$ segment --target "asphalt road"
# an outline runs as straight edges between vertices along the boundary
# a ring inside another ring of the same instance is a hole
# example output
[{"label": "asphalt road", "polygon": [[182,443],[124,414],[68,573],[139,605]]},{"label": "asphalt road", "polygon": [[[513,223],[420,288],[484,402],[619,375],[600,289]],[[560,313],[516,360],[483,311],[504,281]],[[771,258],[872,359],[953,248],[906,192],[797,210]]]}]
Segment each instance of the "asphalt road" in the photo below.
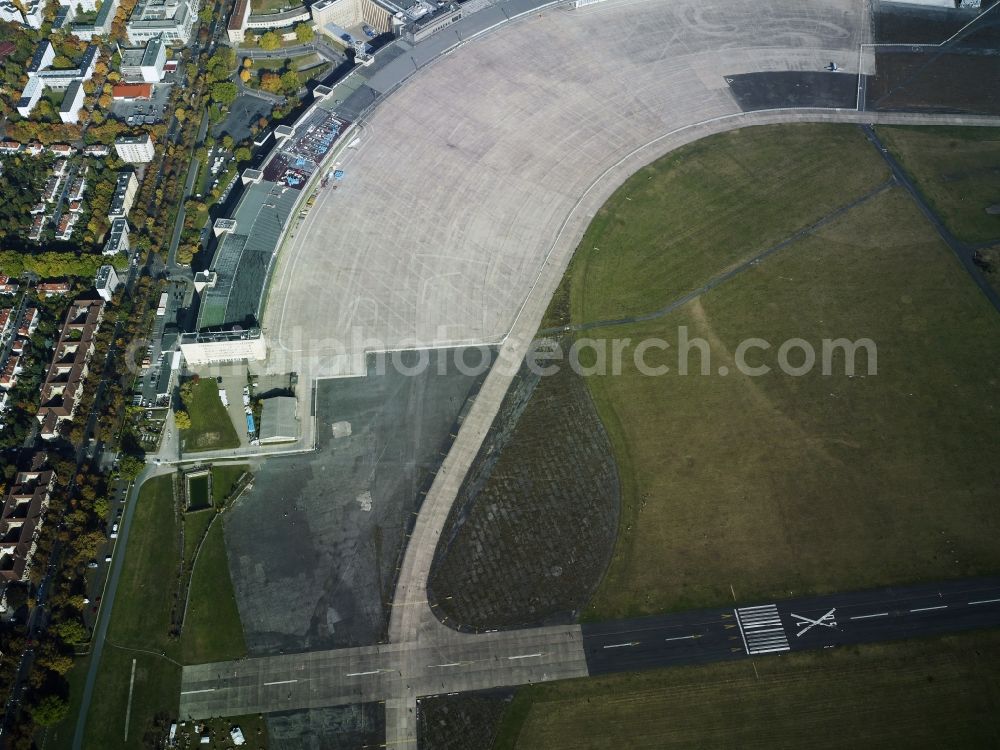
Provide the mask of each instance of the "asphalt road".
[{"label": "asphalt road", "polygon": [[714,609],[582,626],[588,670],[591,675],[718,661],[794,651],[811,650],[918,637],[1000,626],[1000,577],[904,587],[894,587],[726,608]]}]

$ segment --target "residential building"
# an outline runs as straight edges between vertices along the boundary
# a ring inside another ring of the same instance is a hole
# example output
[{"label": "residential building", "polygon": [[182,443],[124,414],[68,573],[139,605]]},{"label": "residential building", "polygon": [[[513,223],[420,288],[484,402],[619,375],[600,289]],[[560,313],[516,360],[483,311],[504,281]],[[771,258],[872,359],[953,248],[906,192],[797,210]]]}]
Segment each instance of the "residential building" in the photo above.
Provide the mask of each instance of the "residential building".
[{"label": "residential building", "polygon": [[0,389],[9,390],[16,386],[18,375],[22,372],[21,357],[15,354],[11,354],[7,359],[0,373]]},{"label": "residential building", "polygon": [[82,80],[78,79],[72,82],[66,90],[63,100],[60,105],[59,114],[61,121],[68,124],[75,124],[79,122],[79,113],[84,103],[85,94]]},{"label": "residential building", "polygon": [[129,43],[134,46],[139,46],[156,37],[161,37],[164,42],[172,44],[187,44],[198,12],[198,0],[139,0],[136,5],[126,25]]},{"label": "residential building", "polygon": [[6,496],[0,518],[0,577],[8,581],[21,581],[27,578],[39,531],[55,485],[56,475],[52,470],[41,470],[45,465],[45,453],[36,454],[30,470],[18,472]]},{"label": "residential building", "polygon": [[21,116],[27,118],[40,99],[45,89],[67,92],[64,98],[65,112],[60,108],[60,115],[64,122],[76,122],[78,115],[83,95],[82,84],[93,76],[100,49],[95,45],[88,46],[83,55],[77,68],[52,70],[48,67],[53,64],[55,57],[54,49],[50,41],[45,40],[37,47],[27,71],[28,78],[16,108]]},{"label": "residential building", "polygon": [[117,218],[127,216],[134,202],[138,189],[138,181],[133,170],[118,172],[115,189],[111,199],[108,215],[108,219],[113,222]]},{"label": "residential building", "polygon": [[127,136],[116,139],[115,148],[119,158],[130,163],[147,163],[153,160],[155,152],[153,140],[149,134],[138,136]]},{"label": "residential building", "polygon": [[[95,37],[109,35],[117,11],[120,0],[103,0],[92,23],[73,23],[70,27],[70,33],[79,38],[91,40]],[[63,22],[67,20],[72,20],[77,3],[72,0],[60,0],[60,5],[67,9]],[[84,9],[89,4],[92,8],[97,6],[95,0],[85,0]]]},{"label": "residential building", "polygon": [[20,24],[33,29],[40,29],[43,21],[44,2],[40,0],[0,0],[0,21]]},{"label": "residential building", "polygon": [[99,144],[86,146],[83,150],[83,155],[90,157],[95,157],[99,158],[108,156],[110,153],[110,149],[107,145]]},{"label": "residential building", "polygon": [[24,10],[25,25],[36,30],[42,28],[44,7],[45,3],[44,0],[21,0],[21,4]]},{"label": "residential building", "polygon": [[113,266],[109,265],[102,265],[98,271],[95,280],[95,287],[98,293],[106,302],[110,302],[115,292],[121,283],[117,274]]},{"label": "residential building", "polygon": [[0,153],[7,154],[15,154],[21,151],[21,144],[16,141],[8,141],[10,140],[0,142]]},{"label": "residential building", "polygon": [[77,177],[72,182],[66,196],[68,200],[72,202],[81,200],[86,188],[86,181],[84,177]]},{"label": "residential building", "polygon": [[161,37],[157,36],[146,43],[144,47],[123,49],[121,53],[120,69],[122,76],[126,82],[137,82],[158,83],[162,81],[166,62],[166,45]]},{"label": "residential building", "polygon": [[22,315],[21,324],[18,330],[18,336],[27,338],[34,334],[39,322],[39,313],[37,308],[30,307],[25,309]]},{"label": "residential building", "polygon": [[130,250],[129,237],[129,229],[127,219],[123,217],[119,217],[112,220],[111,227],[108,238],[101,253],[106,256],[112,256],[121,253],[127,254]]},{"label": "residential building", "polygon": [[59,337],[51,363],[41,390],[41,404],[36,416],[41,424],[40,434],[43,439],[50,440],[58,436],[58,429],[60,424],[73,418],[83,390],[88,372],[88,364],[94,350],[96,334],[101,324],[105,302],[101,299],[93,300],[77,300],[71,306]]},{"label": "residential building", "polygon": [[35,241],[40,240],[47,216],[39,214],[34,217],[31,228],[29,230],[28,236],[30,240]]},{"label": "residential building", "polygon": [[75,150],[73,147],[67,144],[52,144],[48,146],[49,152],[56,156],[65,157],[71,156]]},{"label": "residential building", "polygon": [[245,40],[245,32],[250,14],[250,0],[236,0],[233,11],[230,17],[227,27],[227,35],[231,44],[242,44]]},{"label": "residential building", "polygon": [[13,331],[13,327],[12,308],[2,308],[0,311],[0,341],[5,340]]},{"label": "residential building", "polygon": [[6,295],[15,294],[18,290],[19,286],[17,282],[13,280],[8,276],[4,275],[0,275],[0,294]]},{"label": "residential building", "polygon": [[46,298],[50,298],[54,296],[60,296],[68,294],[71,290],[71,285],[67,282],[49,282],[45,283],[41,283],[36,286],[36,292]]},{"label": "residential building", "polygon": [[0,21],[11,23],[24,24],[25,21],[20,9],[14,4],[13,0],[0,0]]}]

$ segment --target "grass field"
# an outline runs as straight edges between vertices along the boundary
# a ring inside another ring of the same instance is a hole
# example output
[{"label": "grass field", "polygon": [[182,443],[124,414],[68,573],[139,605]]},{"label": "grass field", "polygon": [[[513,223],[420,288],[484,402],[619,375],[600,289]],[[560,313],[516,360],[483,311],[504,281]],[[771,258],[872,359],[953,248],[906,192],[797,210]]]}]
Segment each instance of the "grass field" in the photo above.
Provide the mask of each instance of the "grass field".
[{"label": "grass field", "polygon": [[[755,127],[706,139],[667,156],[635,173],[601,208],[585,235],[569,270],[574,322],[605,320],[653,311],[705,283],[710,277],[772,245],[888,179],[889,173],[880,157],[853,128],[819,125],[785,125],[781,138],[774,137],[774,129]],[[815,148],[818,139],[825,145]]]},{"label": "grass field", "polygon": [[[137,502],[124,564],[86,727],[85,747],[116,747],[139,748],[152,746],[146,734],[155,735],[176,712],[180,687],[179,645],[170,635],[170,616],[177,579],[178,532],[170,475],[149,480],[143,487]],[[133,658],[136,662],[128,737],[125,737],[125,716],[128,704]]]},{"label": "grass field", "polygon": [[988,206],[1000,204],[1000,128],[958,128],[879,127],[877,132],[910,174],[921,191],[956,236],[966,242],[977,243],[1000,241],[1000,216],[989,216],[985,210]]},{"label": "grass field", "polygon": [[[170,720],[177,718],[181,663],[235,658],[246,653],[225,557],[221,519],[217,519],[208,535],[191,582],[189,617],[180,639],[171,635],[171,614],[179,573],[179,520],[174,508],[171,475],[149,480],[142,488],[131,526],[127,550],[106,643],[87,722],[86,747],[152,747],[164,734]],[[225,499],[236,479],[246,470],[246,466],[213,468],[213,493],[219,503]],[[133,658],[136,662],[128,737],[124,733]],[[185,515],[205,519],[200,532],[215,514],[210,511]],[[186,536],[200,535],[199,529],[190,528]],[[193,545],[184,553],[193,557]]]},{"label": "grass field", "polygon": [[246,654],[244,636],[230,577],[223,535],[223,518],[217,518],[209,530],[197,559],[192,575],[189,607],[182,636],[184,662],[190,664],[239,658]]},{"label": "grass field", "polygon": [[502,723],[496,750],[548,750],[620,747],[637,748],[734,748],[770,750],[777,748],[982,748],[1000,745],[1000,727],[994,719],[1000,711],[1000,632],[992,631],[938,639],[796,654],[744,661],[522,687]]},{"label": "grass field", "polygon": [[[242,464],[238,465],[221,465],[212,467],[212,502],[210,507],[206,502],[205,507],[220,508],[225,504],[233,490],[236,483],[243,474],[249,470],[249,466]],[[184,558],[186,569],[192,563],[196,550],[215,514],[215,512],[205,512],[185,513],[183,520],[185,533],[184,538]]]},{"label": "grass field", "polygon": [[[612,442],[622,481],[623,514],[613,561],[586,616],[593,620],[732,602],[731,585],[740,601],[991,572],[1000,568],[1000,511],[995,502],[1000,470],[991,453],[1000,436],[996,421],[999,320],[900,188],[884,191],[666,317],[587,333],[596,337],[661,338],[673,344],[666,354],[646,358],[671,365],[669,376],[645,377],[626,356],[622,373],[586,379]],[[666,160],[685,171],[684,190],[661,190],[643,177],[656,201],[626,200],[621,190],[598,223],[599,241],[584,240],[569,273],[573,322],[599,320],[617,312],[653,309],[682,290],[697,286],[778,237],[762,241],[746,232],[752,252],[740,244],[707,242],[700,234],[651,254],[640,239],[668,235],[693,214],[698,226],[720,223],[711,235],[733,237],[789,200],[780,175],[730,170],[749,144],[759,154],[773,151],[766,140],[785,145],[786,167],[794,173],[815,154],[826,154],[824,174],[806,168],[816,185],[800,184],[798,190],[819,196],[827,184],[838,187],[838,195],[808,204],[844,205],[882,181],[881,169],[871,169],[867,181],[850,176],[872,148],[855,128],[794,126],[792,139],[785,128],[754,129],[751,140],[722,137],[694,146],[698,159],[687,159],[686,148]],[[791,337],[802,337],[820,351],[822,338],[872,338],[878,349],[878,375],[867,378],[865,356],[858,358],[859,377],[819,372],[796,378],[778,372],[774,348]],[[750,378],[735,372],[733,350],[748,336],[773,342],[773,350],[747,358],[773,367],[771,375]],[[698,350],[689,357],[692,375],[677,375],[678,326],[707,341],[712,375],[700,376]],[[757,185],[749,204],[717,203],[718,174]],[[796,208],[798,221],[807,226],[820,218]],[[675,266],[684,282],[664,282]],[[677,186],[677,179],[664,172],[666,184]],[[718,375],[720,365],[735,374]]]},{"label": "grass field", "polygon": [[251,14],[258,14],[274,13],[289,9],[300,4],[289,0],[251,0]]},{"label": "grass field", "polygon": [[217,384],[214,380],[203,378],[193,384],[191,404],[187,405],[192,424],[191,428],[181,432],[184,452],[194,452],[237,448],[241,443],[227,411],[220,399]]}]

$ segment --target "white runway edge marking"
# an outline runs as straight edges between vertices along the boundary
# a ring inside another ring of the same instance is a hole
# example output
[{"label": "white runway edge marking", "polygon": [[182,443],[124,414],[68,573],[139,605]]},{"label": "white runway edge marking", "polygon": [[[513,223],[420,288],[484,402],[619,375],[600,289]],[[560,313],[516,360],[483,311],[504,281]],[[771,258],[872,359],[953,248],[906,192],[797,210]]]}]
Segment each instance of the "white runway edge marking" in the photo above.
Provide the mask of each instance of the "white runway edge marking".
[{"label": "white runway edge marking", "polygon": [[455,662],[451,663],[432,665],[428,665],[428,668],[443,668],[461,666],[461,662]]},{"label": "white runway edge marking", "polygon": [[764,654],[789,651],[790,648],[776,604],[738,608],[735,612],[747,655]]},{"label": "white runway edge marking", "polygon": [[971,601],[967,603],[970,605],[976,605],[994,603],[1000,602],[1000,598],[996,598],[998,599],[994,599]]},{"label": "white runway edge marking", "polygon": [[881,613],[877,613],[864,615],[854,616],[850,617],[851,620],[858,620],[874,618],[881,617],[885,617],[890,614],[887,612],[883,612]]},{"label": "white runway edge marking", "polygon": [[603,646],[603,649],[629,647],[640,644],[635,640],[634,642],[630,642],[614,644],[611,644]]},{"label": "white runway edge marking", "polygon": [[214,692],[216,688],[210,688],[208,689],[203,689],[183,691],[182,690],[181,695],[202,694],[200,693]]},{"label": "white runway edge marking", "polygon": [[366,676],[378,674],[380,670],[372,670],[370,671],[358,672],[352,673],[348,673],[344,676],[348,677]]},{"label": "white runway edge marking", "polygon": [[132,663],[129,693],[127,708],[124,727],[124,738],[127,742],[130,719],[131,708],[137,659],[133,658]]},{"label": "white runway edge marking", "polygon": [[919,608],[915,608],[908,610],[912,613],[922,612],[936,610],[944,609],[948,607],[948,605],[940,605],[938,606],[927,607]]},{"label": "white runway edge marking", "polygon": [[296,683],[299,681],[296,679],[292,679],[288,680],[267,682],[263,683],[264,686],[270,686],[290,684]]},{"label": "white runway edge marking", "polygon": [[543,655],[540,653],[536,653],[532,654],[527,654],[511,656],[506,657],[509,660],[516,660],[530,658],[537,658]]}]

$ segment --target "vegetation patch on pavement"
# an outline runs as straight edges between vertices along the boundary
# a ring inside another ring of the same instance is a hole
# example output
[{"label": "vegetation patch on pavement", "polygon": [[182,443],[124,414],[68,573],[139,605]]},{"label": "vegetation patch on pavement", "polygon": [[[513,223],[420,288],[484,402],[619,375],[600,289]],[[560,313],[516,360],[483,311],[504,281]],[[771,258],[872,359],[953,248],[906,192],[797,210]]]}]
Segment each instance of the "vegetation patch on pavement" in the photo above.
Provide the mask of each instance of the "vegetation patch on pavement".
[{"label": "vegetation patch on pavement", "polygon": [[912,748],[965,747],[992,747],[1000,743],[1000,729],[994,719],[1000,710],[1000,676],[994,666],[1000,659],[1000,631],[986,631],[934,640],[864,646],[757,659],[534,685],[520,689],[501,726],[496,749],[543,748],[547,750],[619,747],[648,748],[740,747],[746,749],[876,747],[896,746]]},{"label": "vegetation patch on pavement", "polygon": [[423,750],[491,750],[494,746],[500,723],[514,695],[511,689],[426,697],[418,699],[418,745]]},{"label": "vegetation patch on pavement", "polygon": [[509,391],[452,511],[431,571],[428,589],[437,615],[450,625],[480,630],[570,621],[585,607],[608,564],[615,539],[619,509],[618,479],[608,439],[582,379],[565,367],[554,376],[540,378],[524,369]]}]

